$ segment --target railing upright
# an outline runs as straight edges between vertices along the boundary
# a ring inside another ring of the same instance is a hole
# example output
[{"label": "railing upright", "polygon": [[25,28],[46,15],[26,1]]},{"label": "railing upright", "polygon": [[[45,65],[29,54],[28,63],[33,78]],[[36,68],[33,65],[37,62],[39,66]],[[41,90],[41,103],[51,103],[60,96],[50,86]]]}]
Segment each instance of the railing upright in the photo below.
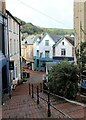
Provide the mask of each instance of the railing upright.
[{"label": "railing upright", "polygon": [[11,87],[7,88],[9,89],[9,97],[11,100],[12,95],[11,97]]},{"label": "railing upright", "polygon": [[40,83],[40,92],[42,92],[42,83]]},{"label": "railing upright", "polygon": [[48,117],[52,116],[51,115],[50,104],[50,92],[48,87]]},{"label": "railing upright", "polygon": [[29,84],[29,96],[31,94],[30,83]]},{"label": "railing upright", "polygon": [[33,85],[32,83],[32,98],[34,98],[34,94]]},{"label": "railing upright", "polygon": [[39,104],[39,89],[37,85],[37,104]]}]

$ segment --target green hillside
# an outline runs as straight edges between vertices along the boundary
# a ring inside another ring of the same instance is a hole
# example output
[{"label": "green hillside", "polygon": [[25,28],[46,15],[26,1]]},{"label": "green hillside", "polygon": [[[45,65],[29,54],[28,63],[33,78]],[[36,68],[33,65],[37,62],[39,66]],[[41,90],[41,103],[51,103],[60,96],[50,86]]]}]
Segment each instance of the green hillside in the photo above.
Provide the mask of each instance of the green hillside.
[{"label": "green hillside", "polygon": [[42,32],[47,32],[51,34],[55,34],[60,35],[70,34],[73,33],[73,29],[67,29],[53,28],[43,28],[36,26],[31,23],[27,23],[23,21],[18,18],[16,18],[21,24],[22,27],[21,28],[22,33],[27,33],[28,35],[35,34],[40,34]]}]

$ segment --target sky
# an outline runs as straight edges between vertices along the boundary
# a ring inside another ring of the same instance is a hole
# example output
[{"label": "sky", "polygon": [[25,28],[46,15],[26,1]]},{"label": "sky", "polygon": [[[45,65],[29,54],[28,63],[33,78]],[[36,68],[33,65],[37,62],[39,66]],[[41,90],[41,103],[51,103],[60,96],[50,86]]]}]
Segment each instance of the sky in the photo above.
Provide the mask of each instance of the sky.
[{"label": "sky", "polygon": [[66,29],[65,28],[69,29],[73,28],[73,0],[6,0],[6,9],[9,10],[12,15],[17,17],[26,22],[31,23],[37,26],[48,28],[62,28]]}]

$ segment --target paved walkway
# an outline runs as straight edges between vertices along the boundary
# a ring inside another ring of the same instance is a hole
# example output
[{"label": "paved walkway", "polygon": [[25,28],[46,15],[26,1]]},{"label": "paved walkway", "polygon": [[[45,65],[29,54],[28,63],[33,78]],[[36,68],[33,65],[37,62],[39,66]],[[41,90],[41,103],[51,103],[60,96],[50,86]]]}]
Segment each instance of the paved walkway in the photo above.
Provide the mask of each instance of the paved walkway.
[{"label": "paved walkway", "polygon": [[[6,105],[3,105],[3,107],[2,114],[3,118],[48,118],[47,115],[47,104],[42,100],[41,100],[39,105],[37,105],[36,98],[36,96],[32,99],[31,95],[29,95],[29,85],[28,83],[29,83],[33,84],[31,83],[39,84],[41,82],[42,84],[42,82],[41,78],[44,73],[42,72],[36,72],[36,71],[34,72],[30,70],[28,71],[27,69],[27,72],[30,72],[30,77],[27,84],[23,84],[16,87],[17,88],[13,91],[12,95],[12,99],[11,99],[4,104]],[[82,106],[66,102],[64,103],[52,102],[52,103],[56,108],[61,110],[72,117],[73,118],[80,118],[80,120],[86,120],[86,108]],[[62,114],[59,113],[61,112],[56,112],[56,110],[52,108],[51,110],[52,114],[51,118],[63,118]],[[43,93],[40,93],[40,94],[43,98],[47,99],[47,95]],[[36,92],[36,89],[35,90]]]}]

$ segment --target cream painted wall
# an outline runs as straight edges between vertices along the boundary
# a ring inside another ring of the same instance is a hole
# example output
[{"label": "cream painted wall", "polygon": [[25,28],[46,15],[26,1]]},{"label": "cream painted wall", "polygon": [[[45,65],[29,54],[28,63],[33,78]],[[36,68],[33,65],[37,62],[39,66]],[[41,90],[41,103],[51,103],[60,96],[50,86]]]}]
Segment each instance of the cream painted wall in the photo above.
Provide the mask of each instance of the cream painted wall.
[{"label": "cream painted wall", "polygon": [[28,45],[22,44],[21,47],[21,53],[24,59],[29,60],[27,59],[32,59],[33,57],[33,44],[26,44]]}]

